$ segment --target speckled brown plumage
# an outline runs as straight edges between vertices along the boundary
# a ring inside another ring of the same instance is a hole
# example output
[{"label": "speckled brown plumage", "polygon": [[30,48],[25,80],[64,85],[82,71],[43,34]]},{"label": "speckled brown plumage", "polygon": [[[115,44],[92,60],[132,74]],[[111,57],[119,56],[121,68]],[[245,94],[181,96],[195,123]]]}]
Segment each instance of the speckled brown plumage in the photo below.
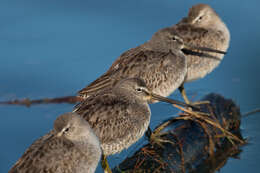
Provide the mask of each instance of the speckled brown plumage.
[{"label": "speckled brown plumage", "polygon": [[[228,29],[224,23],[218,15],[209,5],[203,4],[199,4],[193,6],[189,11],[188,16],[184,18],[177,24],[172,27],[175,32],[180,35],[183,40],[185,44],[189,44],[202,47],[206,47],[218,50],[225,51],[229,48],[230,34]],[[224,56],[223,54],[211,53],[207,53],[208,56],[198,55],[200,56],[186,54],[187,58],[187,63],[188,69],[185,81],[186,82],[192,81],[197,79],[202,78],[216,68],[222,60]]]},{"label": "speckled brown plumage", "polygon": [[23,155],[10,170],[9,173],[75,173],[91,173],[95,171],[97,165],[101,155],[101,151],[98,139],[93,132],[87,122],[74,113],[68,113],[62,115],[55,120],[54,130],[50,131],[50,132],[34,142],[26,151]]},{"label": "speckled brown plumage", "polygon": [[145,84],[138,79],[127,79],[119,83],[111,90],[110,89],[100,92],[94,96],[93,94],[84,101],[75,107],[74,113],[75,112],[82,116],[90,125],[98,136],[100,140],[104,155],[109,155],[114,154],[122,150],[127,148],[141,138],[147,129],[150,121],[150,109],[147,102],[148,98],[146,93],[136,91],[137,88],[146,88]]},{"label": "speckled brown plumage", "polygon": [[77,114],[81,115],[90,125],[98,137],[100,141],[102,150],[104,155],[109,155],[117,153],[127,148],[141,138],[147,129],[149,124],[150,120],[151,113],[148,104],[149,101],[154,100],[162,101],[171,103],[176,104],[183,104],[176,101],[167,99],[157,95],[148,90],[145,83],[141,79],[137,78],[128,78],[120,80],[112,89],[108,88],[94,95],[91,95],[82,102],[77,105],[74,110]]},{"label": "speckled brown plumage", "polygon": [[146,82],[147,87],[155,93],[163,96],[167,96],[175,90],[183,81],[186,74],[187,68],[186,58],[181,50],[184,46],[181,39],[169,28],[165,28],[156,32],[150,40],[142,45],[135,48],[129,50],[122,54],[112,65],[106,73],[97,79],[85,88],[80,91],[79,95],[83,97],[87,97],[92,94],[100,91],[106,88],[115,86],[121,79],[133,77],[137,77],[142,79]]}]

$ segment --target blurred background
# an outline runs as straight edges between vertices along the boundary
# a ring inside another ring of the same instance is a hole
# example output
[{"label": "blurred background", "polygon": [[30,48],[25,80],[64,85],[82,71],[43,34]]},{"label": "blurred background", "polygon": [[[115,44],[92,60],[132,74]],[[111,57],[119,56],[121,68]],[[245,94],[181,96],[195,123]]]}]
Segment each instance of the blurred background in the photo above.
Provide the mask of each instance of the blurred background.
[{"label": "blurred background", "polygon": [[[206,1],[191,0],[187,1],[177,0],[133,0],[129,1],[115,0],[104,1],[98,0],[93,1],[87,0],[59,0],[55,1],[47,0],[43,1],[33,0],[0,0],[0,101],[25,98],[34,99],[72,95],[106,71],[117,57],[125,51],[141,44],[150,38],[152,34],[161,28],[173,25],[186,15],[191,6],[198,3],[207,3],[213,7],[229,27],[231,34],[231,41],[228,53],[218,68],[203,79],[187,84],[186,88],[189,96],[197,100],[207,93],[214,92],[221,94],[227,98],[232,98],[241,108],[242,113],[260,107],[259,79],[260,67],[260,51],[259,47],[260,37],[260,26],[259,7],[260,3],[258,0],[244,1],[226,0]],[[0,106],[0,114],[2,118],[0,122],[0,172],[7,172],[32,142],[50,130],[54,121],[58,115],[72,110],[73,105],[67,104],[57,105],[39,105],[28,108],[20,106]],[[249,139],[250,144],[244,147],[239,159],[230,159],[220,171],[225,173],[234,172],[240,173],[253,172],[260,169],[260,148],[260,113],[242,120],[242,134]],[[159,103],[152,105],[152,127],[175,114],[177,110],[166,104]],[[108,158],[112,168],[128,155],[136,150],[132,147],[120,154]],[[175,92],[171,97],[181,99],[179,92]],[[145,141],[141,140],[136,145],[137,147]],[[101,172],[100,167],[96,172]]]}]

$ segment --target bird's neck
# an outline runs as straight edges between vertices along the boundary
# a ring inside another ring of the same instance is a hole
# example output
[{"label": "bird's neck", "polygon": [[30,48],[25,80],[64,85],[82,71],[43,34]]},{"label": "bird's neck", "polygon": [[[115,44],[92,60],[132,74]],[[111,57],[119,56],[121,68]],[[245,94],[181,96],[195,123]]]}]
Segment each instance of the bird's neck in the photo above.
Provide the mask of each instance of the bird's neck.
[{"label": "bird's neck", "polygon": [[218,30],[222,32],[224,36],[224,39],[225,37],[228,43],[230,40],[230,33],[225,23],[221,21],[221,24],[218,28]]},{"label": "bird's neck", "polygon": [[216,31],[216,30],[222,33],[224,37],[225,38],[226,38],[229,43],[230,37],[230,33],[225,23],[220,19],[215,19],[218,20],[218,21],[213,22],[211,26],[210,24],[210,27],[211,29]]},{"label": "bird's neck", "polygon": [[[89,134],[87,137],[87,138],[82,136],[82,139],[79,139],[79,141],[74,141],[75,147],[77,147],[79,150],[84,156],[81,157],[81,162],[84,162],[84,165],[81,166],[85,169],[87,169],[86,172],[94,172],[101,157],[102,152],[100,144],[98,138],[93,134]],[[79,167],[78,169],[80,169]]]},{"label": "bird's neck", "polygon": [[152,39],[148,41],[143,44],[142,47],[147,50],[151,50],[157,52],[165,52],[170,51],[164,47],[167,47],[163,45],[165,44],[164,41],[154,40],[156,39]]},{"label": "bird's neck", "polygon": [[[83,138],[78,141],[74,141],[74,144],[81,149],[81,150],[84,154],[89,155],[89,153],[96,153],[94,154],[97,158],[95,159],[99,160],[101,153],[101,148],[99,140],[97,136],[93,134],[95,133],[94,132],[87,135],[89,136],[86,137],[82,136],[82,137]],[[86,139],[87,137],[87,141]]]}]

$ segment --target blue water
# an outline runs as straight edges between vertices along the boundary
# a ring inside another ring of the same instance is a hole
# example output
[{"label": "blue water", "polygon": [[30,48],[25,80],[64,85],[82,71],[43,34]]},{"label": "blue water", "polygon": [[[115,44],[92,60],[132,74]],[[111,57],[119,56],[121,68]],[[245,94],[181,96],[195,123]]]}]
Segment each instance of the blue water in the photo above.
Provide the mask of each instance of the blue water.
[{"label": "blue water", "polygon": [[[186,85],[189,96],[197,99],[210,92],[216,92],[234,100],[241,107],[241,111],[245,112],[260,106],[260,85],[259,80],[260,68],[260,17],[258,0],[245,1],[225,0],[210,1],[154,0],[133,0],[129,1],[115,0],[104,1],[70,0],[55,1],[47,0],[43,1],[31,0],[24,1],[20,0],[0,0],[0,101],[21,98],[39,98],[72,95],[102,74],[121,53],[140,44],[149,39],[154,32],[161,28],[175,24],[184,16],[192,5],[201,2],[208,3],[217,11],[229,27],[231,34],[230,48],[221,65],[213,72],[205,78]],[[0,172],[7,172],[31,143],[52,128],[52,123],[58,115],[72,110],[73,105],[65,104],[58,105],[40,105],[29,108],[18,106],[0,106],[0,112],[2,119],[0,123]],[[260,142],[260,113],[242,120],[242,134],[250,139],[250,145],[244,147],[239,159],[230,159],[220,172],[228,173],[233,172],[241,173],[250,172],[260,169],[260,152],[259,148]],[[152,127],[177,112],[169,105],[159,103],[152,106]],[[133,153],[135,149],[132,148],[108,159],[112,166],[118,163],[129,154]],[[176,91],[172,96],[181,100],[180,94]],[[100,167],[96,172],[101,172]],[[137,145],[144,143],[140,141]]]}]

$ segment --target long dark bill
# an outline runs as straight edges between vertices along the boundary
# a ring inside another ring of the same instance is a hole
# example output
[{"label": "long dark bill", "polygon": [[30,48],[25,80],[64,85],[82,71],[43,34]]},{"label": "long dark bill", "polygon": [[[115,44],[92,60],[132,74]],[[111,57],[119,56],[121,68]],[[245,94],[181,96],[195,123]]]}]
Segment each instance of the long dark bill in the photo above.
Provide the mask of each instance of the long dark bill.
[{"label": "long dark bill", "polygon": [[200,47],[189,45],[185,45],[185,48],[188,49],[192,49],[199,50],[207,52],[210,52],[222,54],[226,54],[228,52],[223,51],[210,48],[204,47]]},{"label": "long dark bill", "polygon": [[172,104],[174,104],[182,106],[190,107],[196,110],[198,110],[200,109],[192,105],[184,103],[184,102],[179,101],[171,99],[164,97],[161,96],[153,93],[149,94],[151,95],[152,99],[160,101],[165,102]]}]

